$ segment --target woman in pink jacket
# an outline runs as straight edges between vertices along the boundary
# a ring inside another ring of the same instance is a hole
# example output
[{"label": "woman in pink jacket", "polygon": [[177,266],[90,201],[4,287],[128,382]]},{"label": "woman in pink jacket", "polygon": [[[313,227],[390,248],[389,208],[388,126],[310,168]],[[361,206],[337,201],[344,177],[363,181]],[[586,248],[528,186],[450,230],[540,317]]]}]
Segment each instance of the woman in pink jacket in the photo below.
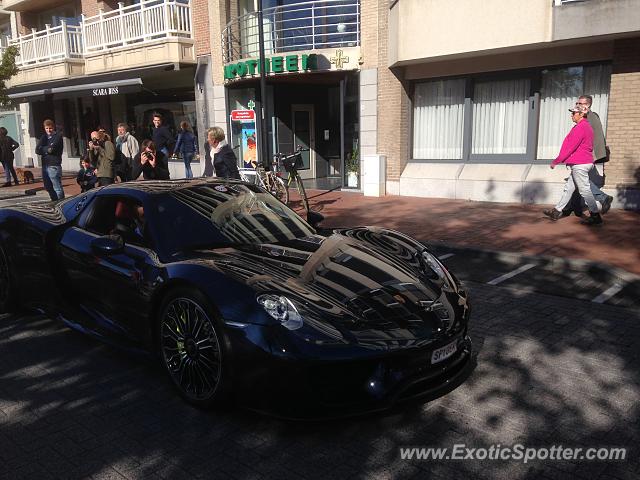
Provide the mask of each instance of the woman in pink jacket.
[{"label": "woman in pink jacket", "polygon": [[569,109],[575,124],[564,140],[559,155],[550,165],[551,170],[560,163],[564,163],[570,168],[571,173],[567,180],[562,198],[553,209],[543,211],[543,213],[555,221],[562,216],[562,211],[568,204],[576,187],[590,211],[590,216],[582,221],[582,223],[593,225],[602,223],[597,204],[590,187],[589,172],[594,167],[593,160],[593,131],[589,123],[586,119],[587,112],[577,106]]}]

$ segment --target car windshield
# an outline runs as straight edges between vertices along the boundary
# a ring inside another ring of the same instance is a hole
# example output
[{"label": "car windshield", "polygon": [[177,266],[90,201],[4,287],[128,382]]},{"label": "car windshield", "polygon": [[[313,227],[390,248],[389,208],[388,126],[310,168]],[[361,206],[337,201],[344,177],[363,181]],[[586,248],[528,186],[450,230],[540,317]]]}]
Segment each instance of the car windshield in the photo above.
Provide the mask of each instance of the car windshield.
[{"label": "car windshield", "polygon": [[154,226],[164,250],[171,255],[179,252],[202,248],[254,244],[274,243],[306,237],[315,233],[307,223],[290,209],[271,195],[253,186],[242,184],[212,184],[195,186],[169,191],[155,196],[154,204]]}]

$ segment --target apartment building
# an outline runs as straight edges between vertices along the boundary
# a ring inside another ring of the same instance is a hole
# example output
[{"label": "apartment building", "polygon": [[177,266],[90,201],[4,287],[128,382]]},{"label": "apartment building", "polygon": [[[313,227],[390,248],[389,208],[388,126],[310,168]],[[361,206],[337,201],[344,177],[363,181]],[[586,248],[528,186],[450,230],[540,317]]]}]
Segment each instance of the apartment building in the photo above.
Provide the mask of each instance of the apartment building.
[{"label": "apartment building", "polygon": [[378,141],[375,152],[387,155],[386,191],[393,194],[503,202],[556,203],[567,175],[565,168],[550,170],[548,164],[558,153],[563,140],[572,125],[567,109],[582,94],[593,96],[593,110],[600,115],[612,156],[605,168],[607,192],[614,196],[617,206],[639,208],[640,134],[633,120],[640,102],[640,0],[459,0],[455,2],[440,0],[396,0],[388,2],[388,52],[387,65],[394,76],[379,93]]},{"label": "apartment building", "polygon": [[19,47],[19,73],[10,80],[9,95],[20,105],[18,125],[23,146],[23,163],[37,163],[34,146],[42,131],[42,120],[52,118],[64,135],[65,143],[63,168],[72,170],[77,168],[79,157],[85,152],[90,132],[100,125],[115,133],[118,122],[128,123],[131,132],[140,139],[148,137],[153,113],[160,112],[171,129],[177,130],[180,122],[186,120],[202,135],[205,126],[197,112],[207,110],[206,94],[212,87],[208,70],[211,48],[208,23],[208,0],[137,0],[124,2],[87,0],[3,0],[4,11],[11,15],[11,36],[6,42]]}]

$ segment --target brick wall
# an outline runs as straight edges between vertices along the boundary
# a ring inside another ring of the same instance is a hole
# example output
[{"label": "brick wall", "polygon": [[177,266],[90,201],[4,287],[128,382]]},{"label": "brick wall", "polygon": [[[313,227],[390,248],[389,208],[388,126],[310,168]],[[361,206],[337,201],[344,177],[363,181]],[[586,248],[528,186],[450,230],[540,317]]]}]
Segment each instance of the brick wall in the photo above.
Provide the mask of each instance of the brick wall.
[{"label": "brick wall", "polygon": [[192,30],[194,35],[196,56],[204,55],[210,53],[211,49],[211,44],[209,24],[209,4],[208,0],[191,0],[191,6],[192,12],[191,16],[192,22]]},{"label": "brick wall", "polygon": [[635,123],[635,119],[640,108],[640,38],[620,40],[615,42],[607,125],[607,142],[611,149],[611,161],[606,165],[607,187],[626,187],[631,186],[640,187],[640,132]]},{"label": "brick wall", "polygon": [[[388,67],[388,32],[389,0],[378,0],[376,13],[377,21],[376,33],[371,32],[368,25],[363,33],[364,64],[369,66],[367,57],[371,56],[374,50],[377,57],[376,64],[378,68],[378,105],[377,152],[387,156],[387,181],[398,181],[408,159],[409,111],[409,101],[405,87]],[[363,16],[365,12],[364,8],[365,0],[363,0]],[[372,45],[375,37],[376,44]]]},{"label": "brick wall", "polygon": [[81,11],[86,17],[97,16],[99,8],[102,8],[102,3],[95,0],[80,0],[81,7]]},{"label": "brick wall", "polygon": [[384,0],[361,0],[360,18],[361,32],[361,48],[363,63],[361,66],[362,69],[370,69],[378,67],[378,24],[379,2],[386,3]]},{"label": "brick wall", "polygon": [[209,8],[209,17],[210,46],[212,73],[214,85],[223,85],[223,65],[221,39],[223,30],[226,26],[228,19],[231,14],[230,9],[235,11],[234,4],[237,8],[237,1],[233,0],[209,0],[208,4]]}]

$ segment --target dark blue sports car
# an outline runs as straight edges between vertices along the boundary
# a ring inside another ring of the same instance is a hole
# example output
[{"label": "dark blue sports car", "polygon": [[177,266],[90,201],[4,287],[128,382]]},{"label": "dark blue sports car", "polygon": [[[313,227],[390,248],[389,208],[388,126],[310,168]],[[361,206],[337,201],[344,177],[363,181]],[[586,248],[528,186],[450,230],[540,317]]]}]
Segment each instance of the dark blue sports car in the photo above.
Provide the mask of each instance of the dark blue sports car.
[{"label": "dark blue sports car", "polygon": [[454,276],[420,242],[400,233],[379,228],[350,228],[318,233],[314,227],[268,193],[247,183],[209,179],[187,181],[137,182],[112,185],[56,203],[0,209],[0,311],[23,307],[40,309],[71,326],[114,344],[156,353],[172,382],[186,400],[203,407],[234,398],[252,407],[291,417],[348,413],[385,408],[397,402],[422,395],[437,394],[464,377],[471,362],[471,343],[467,335],[469,312],[467,297]]}]

